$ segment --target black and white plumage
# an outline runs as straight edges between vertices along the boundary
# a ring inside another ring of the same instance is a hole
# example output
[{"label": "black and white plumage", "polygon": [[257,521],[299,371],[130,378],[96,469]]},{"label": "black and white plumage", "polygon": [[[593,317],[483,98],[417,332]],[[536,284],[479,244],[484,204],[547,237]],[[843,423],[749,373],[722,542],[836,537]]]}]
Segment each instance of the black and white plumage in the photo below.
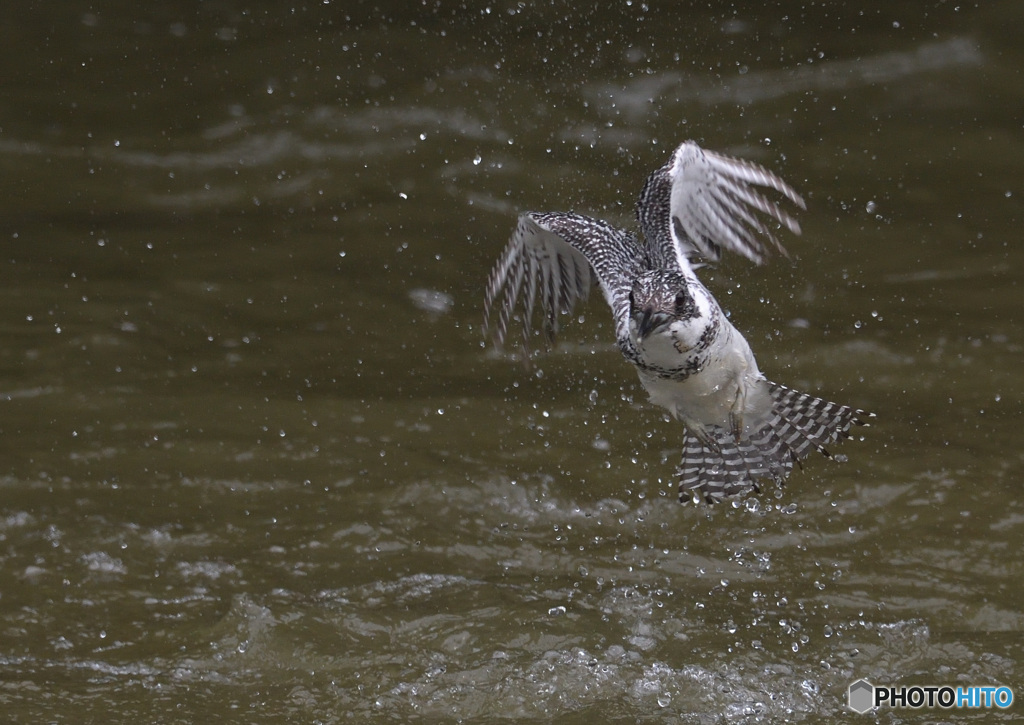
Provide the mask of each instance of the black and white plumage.
[{"label": "black and white plumage", "polygon": [[769,381],[761,374],[748,344],[694,273],[697,259],[718,260],[722,250],[733,251],[761,264],[772,250],[786,254],[771,228],[781,226],[799,235],[798,222],[758,189],[769,188],[803,210],[803,199],[781,179],[756,164],[706,151],[690,140],[680,145],[666,164],[648,176],[635,208],[644,239],[599,220],[573,213],[525,213],[489,278],[485,300],[485,329],[501,347],[516,311],[523,326],[523,345],[528,351],[536,308],[540,308],[549,342],[558,333],[560,313],[568,313],[598,285],[612,311],[617,343],[623,355],[633,364],[652,402],[665,408],[684,423],[683,456],[678,472],[680,501],[701,495],[709,503],[756,489],[762,480],[782,482],[797,463],[815,449],[829,457],[826,447],[848,437],[852,425],[863,425],[864,412],[798,392]]}]

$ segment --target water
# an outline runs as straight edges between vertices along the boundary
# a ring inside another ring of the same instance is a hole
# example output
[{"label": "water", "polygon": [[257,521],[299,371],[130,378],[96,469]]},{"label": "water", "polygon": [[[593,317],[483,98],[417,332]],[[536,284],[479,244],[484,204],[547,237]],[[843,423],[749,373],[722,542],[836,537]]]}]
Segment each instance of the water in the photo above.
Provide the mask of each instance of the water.
[{"label": "water", "polygon": [[[0,666],[0,704],[9,722],[831,722],[846,715],[845,688],[861,676],[877,684],[1018,685],[1022,672],[1021,372],[1020,95],[1017,4],[886,3],[836,10],[787,3],[752,12],[731,7],[648,10],[636,3],[583,18],[568,5],[285,7],[273,4],[202,7],[66,4],[60,13],[8,13],[0,52],[10,80],[0,91],[0,231],[3,241],[0,372]],[[685,137],[771,166],[807,197],[803,237],[787,242],[794,259],[759,269],[735,258],[704,274],[773,379],[878,413],[876,425],[842,447],[846,463],[811,460],[782,491],[711,509],[674,502],[680,426],[646,404],[634,374],[614,348],[606,309],[596,300],[533,368],[481,346],[483,282],[522,209],[575,209],[628,225],[641,180]],[[884,710],[871,721],[1010,721],[1012,711]]]}]

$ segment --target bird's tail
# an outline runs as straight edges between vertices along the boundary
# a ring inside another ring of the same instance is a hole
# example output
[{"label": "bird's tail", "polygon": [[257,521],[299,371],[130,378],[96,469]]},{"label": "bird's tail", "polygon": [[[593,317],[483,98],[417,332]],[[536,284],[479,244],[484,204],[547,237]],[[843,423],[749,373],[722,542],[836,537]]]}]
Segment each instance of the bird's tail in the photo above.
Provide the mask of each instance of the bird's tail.
[{"label": "bird's tail", "polygon": [[683,458],[678,472],[680,501],[684,503],[699,496],[709,503],[715,503],[725,498],[758,490],[760,481],[771,480],[781,484],[794,466],[815,449],[827,457],[832,457],[826,447],[850,437],[850,428],[855,425],[867,425],[864,419],[874,416],[863,411],[834,403],[769,382],[767,390],[773,404],[767,421],[754,431],[746,427],[738,437],[730,427],[709,426],[700,437],[688,429],[684,437]]}]

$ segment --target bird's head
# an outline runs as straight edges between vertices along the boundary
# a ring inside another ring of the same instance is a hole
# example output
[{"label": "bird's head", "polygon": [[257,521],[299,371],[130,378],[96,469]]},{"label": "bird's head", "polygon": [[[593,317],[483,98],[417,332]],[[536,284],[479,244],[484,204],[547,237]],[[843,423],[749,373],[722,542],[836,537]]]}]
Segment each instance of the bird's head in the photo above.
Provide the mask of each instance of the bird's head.
[{"label": "bird's head", "polygon": [[653,334],[667,331],[678,326],[673,323],[686,323],[702,315],[692,293],[688,280],[681,273],[663,270],[646,273],[637,278],[633,285],[629,298],[630,306],[630,326],[637,340],[642,340]]}]

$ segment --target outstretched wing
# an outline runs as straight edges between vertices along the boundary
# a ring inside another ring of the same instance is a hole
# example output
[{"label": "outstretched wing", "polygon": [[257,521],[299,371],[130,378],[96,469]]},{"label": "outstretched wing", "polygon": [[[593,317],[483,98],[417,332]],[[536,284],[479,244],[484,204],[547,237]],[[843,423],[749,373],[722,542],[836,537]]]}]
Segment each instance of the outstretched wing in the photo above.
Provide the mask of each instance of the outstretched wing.
[{"label": "outstretched wing", "polygon": [[657,237],[649,240],[665,257],[677,259],[681,267],[695,252],[712,261],[718,261],[722,249],[736,252],[760,264],[774,246],[782,255],[786,253],[764,216],[796,234],[801,234],[798,222],[775,202],[763,195],[756,187],[764,187],[776,191],[802,210],[806,207],[800,195],[776,175],[756,164],[702,149],[694,142],[686,141],[677,148],[668,164],[653,173],[638,204],[640,217],[669,214],[669,219],[650,218],[647,225]]},{"label": "outstretched wing", "polygon": [[[618,326],[626,323],[632,278],[643,264],[644,252],[635,236],[599,220],[573,213],[525,213],[520,216],[516,230],[491,273],[486,290],[484,313],[484,335],[490,330],[496,345],[503,346],[510,321],[518,306],[523,329],[523,345],[529,351],[535,309],[539,301],[548,343],[552,343],[559,328],[558,313],[570,313],[578,302],[586,299],[595,284],[600,286]],[[497,312],[497,322],[490,328],[492,308]]]}]

